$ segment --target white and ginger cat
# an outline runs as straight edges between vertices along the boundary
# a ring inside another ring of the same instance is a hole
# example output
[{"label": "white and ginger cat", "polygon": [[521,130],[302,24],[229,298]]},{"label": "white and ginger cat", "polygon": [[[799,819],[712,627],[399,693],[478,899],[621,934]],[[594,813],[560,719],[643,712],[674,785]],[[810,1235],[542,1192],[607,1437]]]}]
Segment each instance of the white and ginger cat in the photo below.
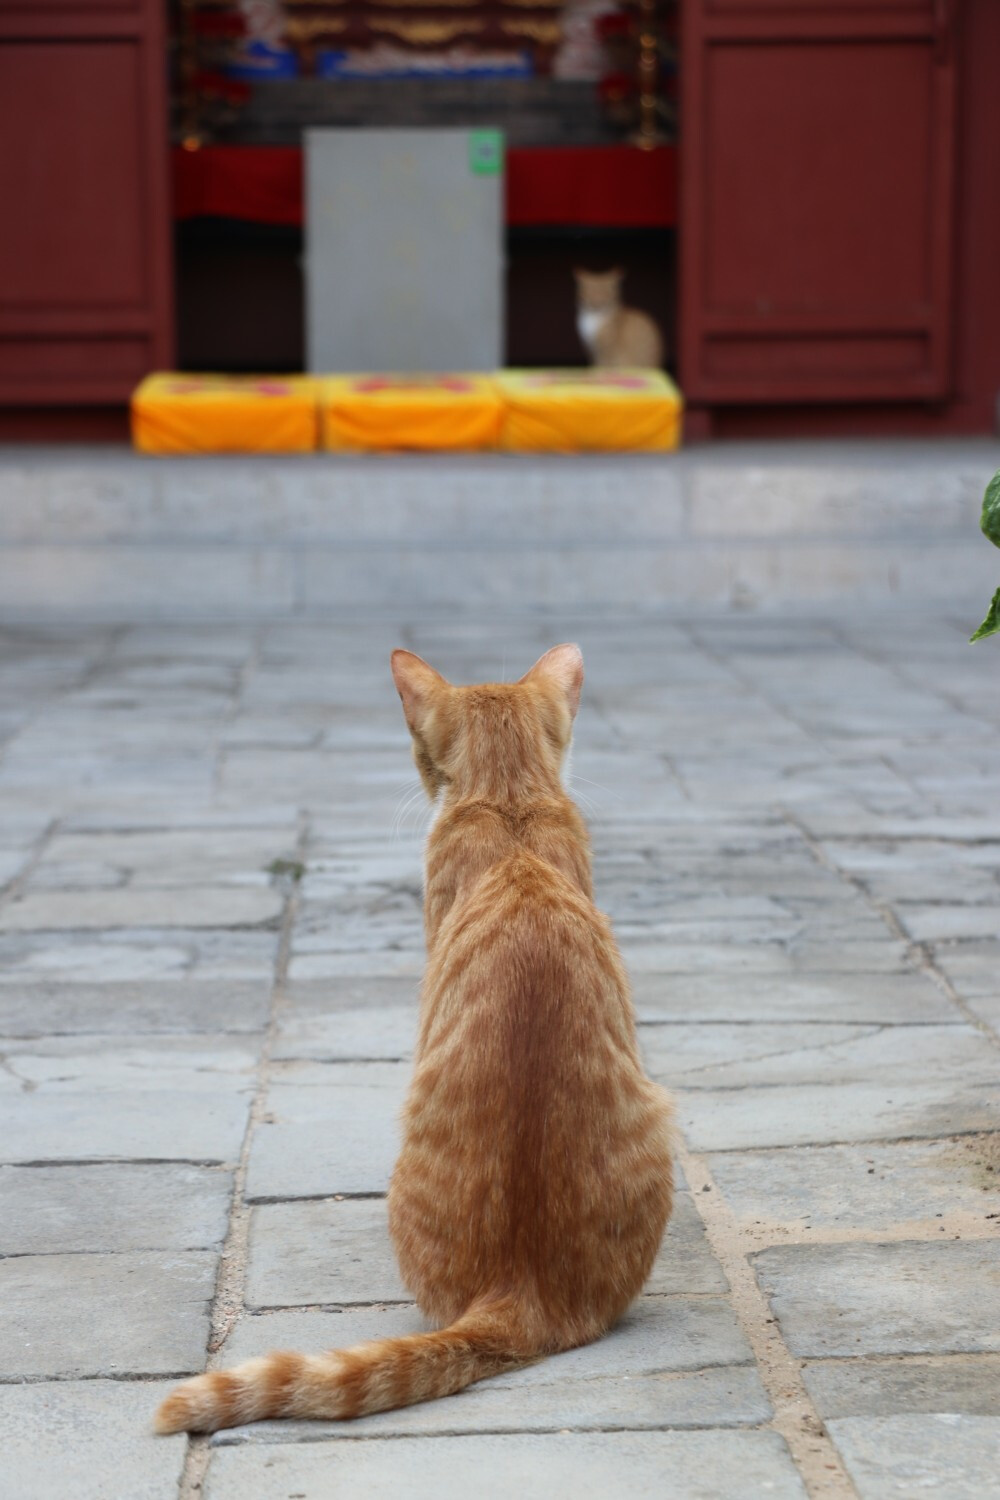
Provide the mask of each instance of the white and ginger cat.
[{"label": "white and ginger cat", "polygon": [[392,667],[425,791],[441,805],[427,845],[425,919],[428,960],[421,998],[414,1073],[403,1117],[404,1141],[389,1190],[389,1223],[403,1278],[436,1331],[379,1340],[321,1354],[277,1353],[184,1381],[166,1398],[157,1415],[158,1432],[207,1431],[264,1418],[350,1418],[455,1393],[475,1381],[596,1339],[619,1320],[649,1274],[672,1207],[672,1105],[641,1069],[628,981],[608,920],[592,905],[589,836],[559,777],[581,692],[584,665],[576,645],[552,648],[518,683],[454,687],[415,654],[394,651]]},{"label": "white and ginger cat", "polygon": [[623,270],[619,269],[598,273],[578,269],[574,271],[577,293],[577,327],[579,335],[595,366],[613,368],[662,368],[664,357],[663,339],[653,318],[644,312],[624,305],[622,299]]}]

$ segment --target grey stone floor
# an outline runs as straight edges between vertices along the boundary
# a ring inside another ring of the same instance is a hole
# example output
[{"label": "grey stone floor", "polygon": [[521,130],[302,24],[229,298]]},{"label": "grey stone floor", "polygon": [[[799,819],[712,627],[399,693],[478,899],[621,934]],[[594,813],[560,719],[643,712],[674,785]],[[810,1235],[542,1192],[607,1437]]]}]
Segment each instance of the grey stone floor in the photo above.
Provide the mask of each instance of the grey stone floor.
[{"label": "grey stone floor", "polygon": [[[8,1500],[324,1500],[332,1494],[434,1500],[480,1497],[837,1497],[983,1499],[1000,1474],[1000,659],[995,642],[969,647],[957,612],[874,615],[832,606],[824,616],[567,617],[547,622],[426,621],[13,629],[0,633],[0,1461]],[[434,1404],[346,1425],[267,1425],[194,1441],[150,1437],[150,1413],[173,1377],[281,1345],[316,1349],[421,1325],[391,1260],[383,1202],[407,1073],[421,960],[421,836],[425,819],[386,662],[391,646],[409,644],[460,681],[520,673],[550,643],[579,638],[589,670],[573,762],[574,789],[592,819],[599,900],[614,919],[633,975],[648,1067],[678,1095],[684,1191],[647,1291],[623,1325],[603,1342]]]}]

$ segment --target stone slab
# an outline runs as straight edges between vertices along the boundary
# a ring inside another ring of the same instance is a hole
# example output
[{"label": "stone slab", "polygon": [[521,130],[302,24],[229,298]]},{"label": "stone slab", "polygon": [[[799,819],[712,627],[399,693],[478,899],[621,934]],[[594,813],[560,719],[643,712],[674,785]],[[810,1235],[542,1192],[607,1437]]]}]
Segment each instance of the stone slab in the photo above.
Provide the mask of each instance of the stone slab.
[{"label": "stone slab", "polygon": [[294,609],[296,589],[292,555],[272,548],[245,548],[207,543],[170,547],[170,567],[165,569],[163,545],[138,546],[130,542],[124,545],[28,545],[6,548],[0,559],[0,597],[9,618],[50,620],[52,606],[41,601],[57,601],[62,618],[119,621],[124,618],[172,620],[185,613],[243,620],[251,607],[255,617],[287,616]]},{"label": "stone slab", "polygon": [[618,1325],[599,1342],[561,1355],[513,1375],[497,1377],[500,1384],[512,1381],[524,1388],[556,1379],[583,1378],[598,1374],[619,1375],[702,1369],[717,1365],[752,1364],[752,1353],[727,1298],[714,1296],[642,1296],[635,1302]]},{"label": "stone slab", "polygon": [[204,836],[215,830],[253,829],[270,829],[276,842],[284,843],[289,830],[296,827],[300,809],[294,801],[278,801],[271,796],[258,802],[228,805],[218,800],[173,798],[168,803],[158,796],[155,788],[150,788],[145,802],[122,802],[112,796],[70,814],[62,826],[66,832],[114,834],[123,832],[177,830],[197,831]]},{"label": "stone slab", "polygon": [[[267,827],[141,829],[82,832],[61,832],[51,839],[32,877],[32,887],[45,882],[47,872],[53,868],[91,865],[115,870],[134,887],[158,888],[179,886],[212,887],[222,884],[270,884],[270,867],[276,859],[295,859],[296,841],[295,821],[292,817],[281,832]],[[197,726],[195,743],[206,741],[203,727]],[[120,745],[123,731],[119,730],[115,737]]]},{"label": "stone slab", "polygon": [[417,1029],[417,1005],[414,1001],[406,1005],[331,1010],[327,1015],[307,1016],[283,1011],[272,1055],[276,1059],[310,1059],[319,1061],[405,1059],[412,1055]]},{"label": "stone slab", "polygon": [[119,1254],[35,1255],[0,1259],[0,1381],[42,1377],[63,1379],[90,1376],[160,1375],[199,1371],[204,1365],[217,1256],[207,1251],[187,1252],[128,1252]]},{"label": "stone slab", "polygon": [[868,1023],[883,1024],[949,1022],[957,1018],[954,1008],[924,974],[847,973],[800,976],[744,974],[738,978],[707,973],[680,975],[635,974],[633,988],[640,1021],[795,1023]]},{"label": "stone slab", "polygon": [[[914,906],[921,906],[925,912],[919,924],[925,935],[934,932],[936,937],[944,936],[950,927],[961,926],[961,919],[951,918],[939,927],[929,912],[941,899],[943,891],[947,893],[953,911],[968,903],[981,908],[997,901],[997,885],[992,869],[969,864],[958,858],[950,862],[928,860],[922,863],[918,854],[911,856],[911,862],[888,869],[865,873],[865,886],[878,901],[895,907],[907,926],[906,913]],[[979,926],[978,920],[973,919],[973,925]]]},{"label": "stone slab", "polygon": [[943,1412],[1000,1417],[1000,1355],[985,1354],[968,1356],[844,1359],[806,1362],[802,1377],[822,1418],[886,1416],[915,1412]]},{"label": "stone slab", "polygon": [[239,1156],[250,1104],[249,1097],[214,1090],[180,1095],[177,1091],[148,1089],[107,1092],[0,1095],[0,1160],[15,1164],[107,1160],[157,1160],[202,1163],[235,1162]]},{"label": "stone slab", "polygon": [[726,892],[710,894],[676,892],[647,879],[646,901],[633,897],[628,909],[616,915],[615,926],[624,947],[634,939],[656,940],[660,938],[673,943],[692,942],[740,943],[766,941],[789,942],[801,929],[803,923],[787,902],[779,902],[765,895],[736,895]]},{"label": "stone slab", "polygon": [[995,1015],[1000,1009],[1000,940],[978,940],[956,944],[939,943],[935,948],[936,961],[963,999],[989,1002]]},{"label": "stone slab", "polygon": [[955,472],[914,475],[913,489],[894,487],[887,473],[862,460],[859,450],[833,471],[822,476],[804,460],[806,451],[789,445],[784,465],[758,465],[749,453],[736,474],[730,463],[718,459],[719,446],[708,447],[701,462],[691,467],[688,493],[694,533],[724,537],[737,533],[747,536],[778,534],[793,529],[812,534],[834,534],[842,530],[856,536],[894,526],[923,525],[962,524],[975,504],[977,485],[973,474]]},{"label": "stone slab", "polygon": [[995,1129],[1000,1100],[1000,1080],[993,1084],[961,1080],[939,1082],[932,1072],[925,1081],[844,1083],[832,1080],[826,1084],[773,1086],[722,1090],[676,1090],[677,1116],[691,1149],[710,1152],[756,1148],[812,1145],[915,1138],[932,1138]]},{"label": "stone slab", "polygon": [[397,1500],[403,1474],[408,1500],[507,1500],[514,1494],[525,1500],[550,1500],[554,1494],[573,1495],[578,1500],[605,1500],[614,1495],[628,1495],[631,1500],[716,1500],[721,1495],[766,1494],[774,1500],[805,1500],[806,1494],[782,1439],[773,1432],[714,1431],[673,1433],[570,1433],[485,1435],[471,1437],[401,1438],[386,1442],[338,1443],[333,1451],[325,1443],[250,1445],[222,1448],[214,1453],[205,1490],[205,1500],[239,1500],[251,1493],[255,1500],[328,1500],[332,1472],[346,1494],[363,1494],[370,1500]]},{"label": "stone slab", "polygon": [[44,1092],[49,1094],[176,1089],[179,1093],[217,1095],[254,1092],[257,1051],[256,1042],[246,1036],[202,1034],[148,1037],[75,1035],[13,1040],[6,1045],[7,1066],[18,1076],[27,1093]]},{"label": "stone slab", "polygon": [[922,905],[900,902],[896,903],[896,911],[906,931],[918,942],[936,942],[960,939],[1000,939],[1000,903],[996,902],[994,889],[994,902],[990,905],[966,903],[959,904],[938,902],[932,905]]},{"label": "stone slab", "polygon": [[0,962],[4,970],[1,985],[64,979],[100,983],[121,981],[133,983],[150,980],[194,979],[200,981],[271,981],[280,937],[275,929],[175,929],[135,928],[98,932],[9,933],[0,936]]},{"label": "stone slab", "polygon": [[4,1490],[14,1500],[66,1500],[68,1482],[74,1500],[176,1500],[187,1444],[183,1435],[160,1439],[152,1434],[151,1415],[170,1388],[170,1383],[154,1381],[89,1380],[0,1386],[0,1450],[3,1454]]},{"label": "stone slab", "polygon": [[30,853],[29,849],[11,850],[0,848],[0,889],[14,881],[14,880],[29,861]]},{"label": "stone slab", "polygon": [[410,1073],[410,1065],[389,1063],[337,1064],[304,1063],[282,1065],[268,1091],[266,1116],[253,1137],[245,1194],[251,1200],[385,1192],[400,1145],[398,1119]]},{"label": "stone slab", "polygon": [[93,862],[75,861],[46,864],[35,868],[29,881],[25,882],[25,888],[35,891],[105,888],[116,888],[126,885],[126,876],[110,866]]},{"label": "stone slab", "polygon": [[711,1089],[861,1082],[875,1079],[903,1083],[919,1081],[930,1071],[937,1080],[950,1077],[989,1081],[998,1079],[995,1050],[977,1029],[956,1018],[955,1024],[890,1027],[873,1026],[711,1025],[644,1028],[643,1038],[651,1071],[664,1082],[688,1089],[703,1087]]},{"label": "stone slab", "polygon": [[124,1163],[51,1167],[0,1166],[0,1256],[68,1252],[219,1248],[225,1238],[233,1175],[228,1171],[170,1164],[157,1165]]},{"label": "stone slab", "polygon": [[688,1191],[676,1191],[671,1219],[645,1289],[647,1293],[672,1294],[688,1294],[726,1292],[729,1285],[721,1266],[711,1250],[703,1223]]},{"label": "stone slab", "polygon": [[406,977],[380,976],[346,976],[338,981],[291,982],[285,985],[280,1018],[289,1024],[300,1021],[322,1020],[340,1011],[378,1011],[384,1009],[396,1010],[409,1008],[414,1018],[415,1031],[420,985]]},{"label": "stone slab", "polygon": [[970,1009],[1000,1037],[1000,991],[993,994],[968,1001]]},{"label": "stone slab", "polygon": [[250,1230],[246,1298],[249,1307],[363,1303],[411,1300],[400,1279],[388,1233],[387,1207],[384,1200],[349,1200],[266,1204],[253,1208]]},{"label": "stone slab", "polygon": [[903,1242],[847,1245],[778,1247],[755,1254],[751,1261],[793,1353],[805,1357],[1000,1352],[1000,1241],[950,1241],[943,1243]]},{"label": "stone slab", "polygon": [[[913,805],[912,798],[908,805],[881,809],[856,806],[852,808],[819,809],[808,815],[807,822],[811,833],[820,840],[851,838],[913,839],[1000,842],[1000,818],[989,809],[966,807],[950,807],[939,802],[936,810]],[[888,731],[884,741],[897,750],[899,738]],[[963,721],[962,732],[968,728]]]},{"label": "stone slab", "polygon": [[331,950],[297,951],[293,939],[293,949],[289,967],[289,977],[293,983],[322,981],[329,982],[353,982],[359,979],[393,979],[410,982],[414,986],[419,983],[425,969],[425,956],[422,946],[405,949],[341,951]]},{"label": "stone slab", "polygon": [[181,976],[174,980],[92,984],[31,980],[0,982],[0,1036],[25,1037],[78,1033],[111,1034],[221,1032],[260,1032],[267,1026],[271,984],[266,980],[243,982],[236,980],[194,981]]},{"label": "stone slab", "polygon": [[379,1414],[347,1423],[261,1423],[223,1431],[213,1439],[213,1445],[391,1437],[413,1434],[431,1435],[520,1431],[653,1430],[755,1426],[768,1421],[773,1413],[757,1372],[748,1366],[721,1367],[691,1372],[558,1378],[550,1384],[532,1386],[529,1401],[520,1385],[499,1386],[487,1380],[450,1398]]},{"label": "stone slab", "polygon": [[249,927],[276,923],[285,902],[280,893],[269,889],[189,886],[182,889],[145,890],[128,888],[109,890],[46,891],[13,898],[0,908],[0,931],[26,931],[134,928],[216,928]]},{"label": "stone slab", "polygon": [[[643,1296],[637,1300],[619,1325],[599,1341],[490,1381],[490,1389],[515,1386],[519,1391],[570,1379],[617,1378],[753,1364],[750,1349],[726,1297],[717,1296]],[[227,1346],[226,1358],[244,1358],[273,1348],[323,1349],[426,1329],[428,1325],[415,1305],[386,1306],[373,1274],[369,1305],[267,1311],[243,1319]]]},{"label": "stone slab", "polygon": [[837,1076],[836,1065],[841,1056],[848,1067],[859,1045],[878,1034],[878,1027],[816,1023],[806,1025],[745,1023],[741,1024],[716,1024],[705,1022],[694,1025],[675,1023],[642,1027],[641,1038],[647,1066],[656,1077],[669,1086],[693,1089],[779,1083],[791,1078]]},{"label": "stone slab", "polygon": [[741,975],[808,975],[814,972],[867,974],[876,972],[894,974],[904,973],[908,968],[906,944],[887,938],[860,937],[855,941],[810,942],[790,946],[780,942],[706,943],[632,940],[622,948],[631,974],[654,973],[661,975],[732,975],[735,983]]},{"label": "stone slab", "polygon": [[916,1494],[931,1494],[953,1500],[981,1500],[996,1492],[1000,1463],[1000,1418],[949,1413],[857,1418],[831,1420],[828,1427],[861,1500],[911,1500]]},{"label": "stone slab", "polygon": [[744,1225],[798,1232],[813,1228],[821,1239],[829,1228],[894,1229],[897,1233],[936,1234],[945,1215],[950,1225],[986,1225],[985,1215],[996,1211],[1000,1192],[984,1193],[984,1169],[966,1142],[898,1142],[891,1145],[837,1146],[712,1154],[710,1158],[711,1172],[731,1208]]},{"label": "stone slab", "polygon": [[387,902],[383,910],[381,893],[375,891],[361,893],[357,901],[336,904],[330,901],[301,903],[296,929],[295,948],[297,955],[315,952],[340,952],[354,954],[391,949],[407,949],[424,954],[424,938],[419,902],[411,900],[412,911],[408,915]]}]

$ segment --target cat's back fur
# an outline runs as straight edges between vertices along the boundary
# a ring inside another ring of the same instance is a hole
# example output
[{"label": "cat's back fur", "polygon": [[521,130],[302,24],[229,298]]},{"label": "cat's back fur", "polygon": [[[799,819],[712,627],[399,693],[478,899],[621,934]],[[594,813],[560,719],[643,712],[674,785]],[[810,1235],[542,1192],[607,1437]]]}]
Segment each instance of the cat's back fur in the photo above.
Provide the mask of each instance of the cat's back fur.
[{"label": "cat's back fur", "polygon": [[518,683],[456,689],[410,652],[394,652],[393,667],[423,781],[442,806],[428,841],[425,910],[428,962],[422,992],[413,1078],[403,1116],[404,1142],[389,1191],[390,1228],[404,1280],[426,1314],[444,1329],[317,1356],[280,1354],[184,1382],[160,1409],[159,1430],[208,1429],[267,1416],[348,1417],[450,1393],[473,1381],[600,1336],[620,1317],[649,1274],[671,1207],[671,1111],[666,1095],[646,1078],[639,1062],[629,986],[608,921],[592,903],[589,842],[581,816],[562,788],[559,774],[583,677],[578,650],[555,647]]},{"label": "cat's back fur", "polygon": [[577,327],[579,336],[595,366],[610,368],[662,368],[664,360],[664,341],[655,320],[643,311],[624,304],[622,297],[623,272],[617,269],[609,272],[576,271],[577,311]]}]

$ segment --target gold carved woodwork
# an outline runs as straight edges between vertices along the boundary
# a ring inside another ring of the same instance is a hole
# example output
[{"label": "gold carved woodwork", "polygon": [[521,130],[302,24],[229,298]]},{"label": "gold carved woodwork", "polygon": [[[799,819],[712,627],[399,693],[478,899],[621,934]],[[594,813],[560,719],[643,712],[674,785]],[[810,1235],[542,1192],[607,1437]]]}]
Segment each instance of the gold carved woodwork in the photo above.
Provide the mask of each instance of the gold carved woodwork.
[{"label": "gold carved woodwork", "polygon": [[561,38],[561,27],[558,22],[545,20],[534,21],[526,19],[514,20],[503,19],[499,22],[501,31],[506,35],[526,37],[544,46],[556,46]]},{"label": "gold carved woodwork", "polygon": [[344,18],[328,17],[315,17],[311,18],[289,18],[285,26],[285,34],[291,42],[308,44],[318,37],[342,32],[348,29],[348,23]]},{"label": "gold carved woodwork", "polygon": [[370,18],[369,24],[372,30],[393,35],[408,43],[420,46],[447,43],[454,40],[457,36],[473,34],[480,29],[478,23],[464,20],[446,21],[426,21],[399,19],[378,16]]}]

